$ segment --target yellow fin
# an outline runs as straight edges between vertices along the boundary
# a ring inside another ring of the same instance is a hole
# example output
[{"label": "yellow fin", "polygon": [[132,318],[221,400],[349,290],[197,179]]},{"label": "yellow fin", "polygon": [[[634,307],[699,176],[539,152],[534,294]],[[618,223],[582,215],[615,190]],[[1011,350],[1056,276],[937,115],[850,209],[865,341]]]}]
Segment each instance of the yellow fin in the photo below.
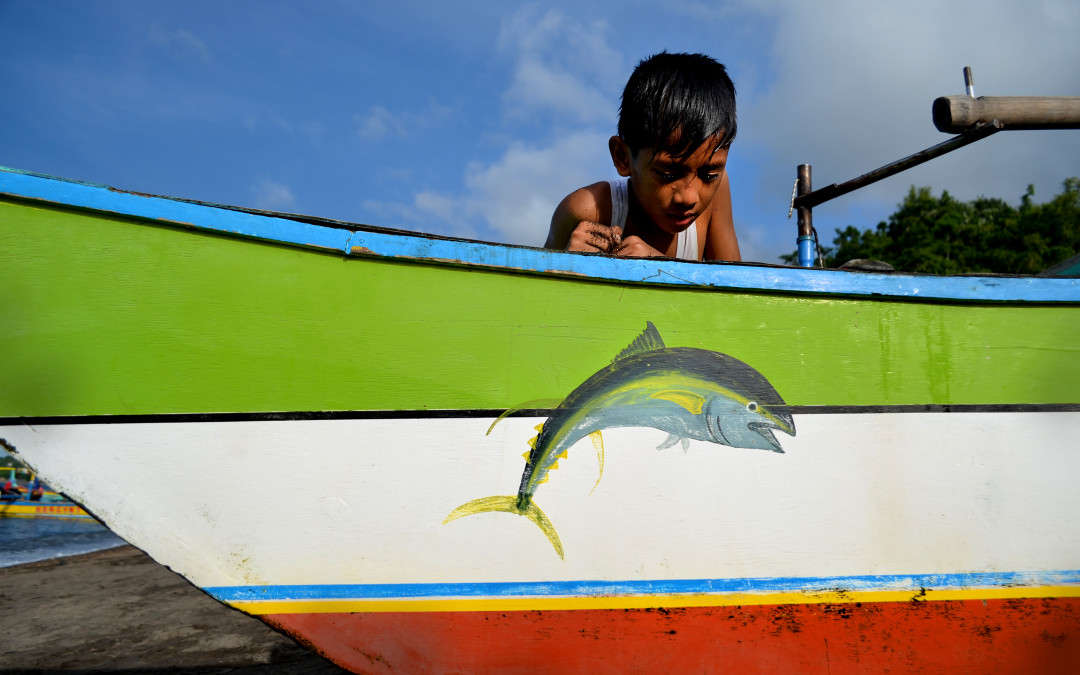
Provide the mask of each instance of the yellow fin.
[{"label": "yellow fin", "polygon": [[514,513],[519,513],[516,494],[508,496],[495,496],[477,499],[463,504],[455,509],[443,520],[443,525],[462,517],[479,513],[499,511]]},{"label": "yellow fin", "polygon": [[536,408],[541,407],[556,408],[562,401],[562,399],[537,399],[528,401],[509,408],[493,421],[489,427],[485,435],[489,435],[497,424],[506,417],[518,411],[529,408]]},{"label": "yellow fin", "polygon": [[443,525],[465,516],[486,512],[506,512],[524,516],[538,526],[547,538],[561,559],[564,559],[564,550],[558,535],[549,519],[535,503],[531,502],[524,511],[517,509],[517,495],[487,497],[473,500],[456,508],[443,520]]},{"label": "yellow fin", "polygon": [[599,468],[599,474],[597,479],[589,494],[591,495],[598,485],[602,477],[604,467],[605,455],[603,439],[600,429],[589,434],[589,437],[597,453]]},{"label": "yellow fin", "polygon": [[655,392],[650,394],[650,398],[656,398],[670,401],[684,408],[692,414],[701,414],[705,401],[704,397],[696,393],[683,390],[676,390],[672,389]]}]

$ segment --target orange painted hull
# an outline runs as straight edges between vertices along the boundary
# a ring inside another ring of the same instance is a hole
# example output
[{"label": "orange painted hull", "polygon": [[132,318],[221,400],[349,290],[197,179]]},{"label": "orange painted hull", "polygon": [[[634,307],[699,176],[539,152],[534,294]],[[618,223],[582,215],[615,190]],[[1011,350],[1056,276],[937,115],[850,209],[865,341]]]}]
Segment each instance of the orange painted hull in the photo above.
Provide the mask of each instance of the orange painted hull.
[{"label": "orange painted hull", "polygon": [[362,673],[662,673],[893,673],[1080,673],[1080,598],[1027,599],[780,605],[693,608],[511,612],[410,612],[283,614],[262,616],[267,622],[291,634],[340,665]]}]

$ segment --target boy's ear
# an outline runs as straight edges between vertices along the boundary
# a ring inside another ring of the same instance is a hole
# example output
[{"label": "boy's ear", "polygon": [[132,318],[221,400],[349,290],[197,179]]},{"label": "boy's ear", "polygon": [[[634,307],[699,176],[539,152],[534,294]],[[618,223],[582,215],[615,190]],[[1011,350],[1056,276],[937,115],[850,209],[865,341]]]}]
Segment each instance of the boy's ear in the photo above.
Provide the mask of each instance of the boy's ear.
[{"label": "boy's ear", "polygon": [[619,175],[626,177],[631,176],[632,153],[627,143],[620,136],[612,136],[609,140],[609,150],[615,167]]}]

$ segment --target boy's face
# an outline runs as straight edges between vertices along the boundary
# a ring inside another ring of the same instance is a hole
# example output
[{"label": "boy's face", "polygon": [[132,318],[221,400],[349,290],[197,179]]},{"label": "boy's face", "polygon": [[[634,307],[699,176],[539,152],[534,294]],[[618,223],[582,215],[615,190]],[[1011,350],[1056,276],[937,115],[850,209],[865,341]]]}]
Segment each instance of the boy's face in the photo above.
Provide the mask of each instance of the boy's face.
[{"label": "boy's face", "polygon": [[612,157],[619,175],[631,177],[634,193],[640,205],[654,225],[666,232],[676,234],[686,229],[709,207],[723,177],[728,157],[728,148],[717,148],[717,139],[710,139],[697,148],[687,157],[680,159],[674,157],[667,151],[644,148],[633,154],[622,139],[616,136],[611,138],[610,145]]}]

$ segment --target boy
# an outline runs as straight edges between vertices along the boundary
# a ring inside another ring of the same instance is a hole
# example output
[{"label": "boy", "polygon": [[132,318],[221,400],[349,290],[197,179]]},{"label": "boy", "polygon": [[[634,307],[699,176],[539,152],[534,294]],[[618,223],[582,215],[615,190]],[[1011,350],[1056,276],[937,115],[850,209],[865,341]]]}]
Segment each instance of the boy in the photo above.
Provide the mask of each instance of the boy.
[{"label": "boy", "polygon": [[609,151],[618,174],[629,180],[596,183],[572,192],[559,205],[553,215],[545,247],[634,257],[663,256],[693,260],[712,259],[737,261],[741,259],[733,224],[726,167],[728,150],[736,132],[735,91],[723,65],[706,55],[659,53],[639,63],[627,83],[622,98],[617,135],[609,139]]}]

